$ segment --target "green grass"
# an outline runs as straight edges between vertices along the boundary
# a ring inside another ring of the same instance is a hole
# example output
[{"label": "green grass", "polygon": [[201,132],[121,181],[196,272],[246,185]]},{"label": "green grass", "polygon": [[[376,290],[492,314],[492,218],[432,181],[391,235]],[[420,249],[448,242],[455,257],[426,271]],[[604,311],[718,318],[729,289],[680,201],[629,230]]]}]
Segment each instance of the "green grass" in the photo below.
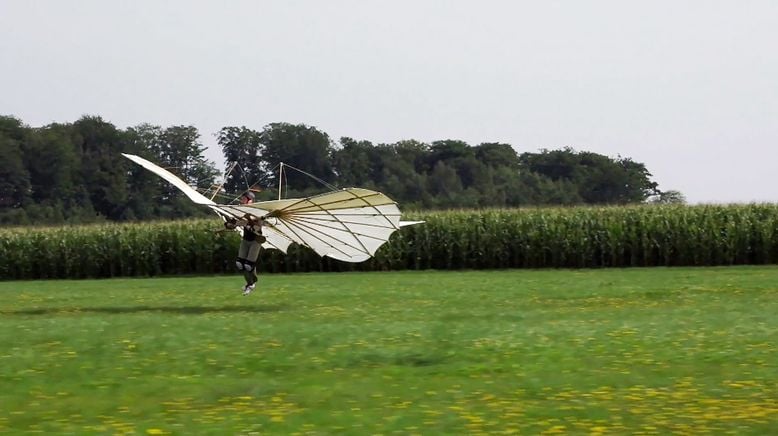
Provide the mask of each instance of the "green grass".
[{"label": "green grass", "polygon": [[317,433],[385,434],[494,433],[699,433],[778,434],[778,268],[770,267],[711,268],[307,274],[262,276],[260,289],[247,298],[240,295],[240,276],[113,280],[0,282],[0,431],[91,432],[152,434]]}]

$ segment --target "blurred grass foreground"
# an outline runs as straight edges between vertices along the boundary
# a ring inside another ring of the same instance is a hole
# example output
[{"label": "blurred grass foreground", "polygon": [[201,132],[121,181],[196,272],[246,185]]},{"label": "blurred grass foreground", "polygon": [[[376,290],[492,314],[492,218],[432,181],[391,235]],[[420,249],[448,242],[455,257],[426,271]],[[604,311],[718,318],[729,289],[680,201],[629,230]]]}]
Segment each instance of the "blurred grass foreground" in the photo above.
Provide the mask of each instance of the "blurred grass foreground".
[{"label": "blurred grass foreground", "polygon": [[231,277],[1,282],[0,287],[0,432],[159,434],[326,434],[330,433],[375,434],[583,433],[588,434],[724,433],[766,435],[778,433],[778,268],[772,267],[443,272],[408,272],[272,275],[261,276],[260,288],[247,298],[240,295],[241,277]]}]

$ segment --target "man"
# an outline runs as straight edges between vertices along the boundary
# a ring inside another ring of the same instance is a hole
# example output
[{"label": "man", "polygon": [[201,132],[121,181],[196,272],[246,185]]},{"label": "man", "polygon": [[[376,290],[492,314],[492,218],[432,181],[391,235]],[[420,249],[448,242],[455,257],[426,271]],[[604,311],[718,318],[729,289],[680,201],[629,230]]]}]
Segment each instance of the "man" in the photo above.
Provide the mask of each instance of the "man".
[{"label": "man", "polygon": [[[243,288],[243,295],[248,295],[254,290],[258,279],[256,273],[256,265],[260,250],[261,244],[265,242],[265,238],[262,234],[262,226],[266,223],[261,219],[256,219],[247,213],[244,217],[245,221],[242,225],[243,234],[236,262],[236,266],[238,270],[243,272],[246,284]],[[241,196],[240,201],[242,205],[252,204],[254,199],[254,194],[248,191]],[[224,226],[229,230],[235,229],[239,223],[236,219],[226,220]]]}]

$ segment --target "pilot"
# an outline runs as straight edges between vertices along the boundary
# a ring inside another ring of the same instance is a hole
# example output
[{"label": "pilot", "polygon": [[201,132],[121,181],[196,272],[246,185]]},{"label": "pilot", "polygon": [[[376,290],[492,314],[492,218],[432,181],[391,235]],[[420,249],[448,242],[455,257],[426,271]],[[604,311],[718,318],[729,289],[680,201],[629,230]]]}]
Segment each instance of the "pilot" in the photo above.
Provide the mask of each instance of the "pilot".
[{"label": "pilot", "polygon": [[[262,233],[262,226],[266,224],[263,219],[254,217],[249,214],[244,215],[245,223],[241,220],[243,234],[236,262],[236,266],[238,270],[243,272],[246,284],[243,288],[243,295],[249,295],[255,288],[258,278],[256,274],[257,262],[261,245],[266,240]],[[252,204],[255,197],[251,191],[246,191],[240,198],[240,204],[245,205]],[[235,229],[238,225],[238,221],[235,218],[225,221],[224,226],[229,230]]]}]

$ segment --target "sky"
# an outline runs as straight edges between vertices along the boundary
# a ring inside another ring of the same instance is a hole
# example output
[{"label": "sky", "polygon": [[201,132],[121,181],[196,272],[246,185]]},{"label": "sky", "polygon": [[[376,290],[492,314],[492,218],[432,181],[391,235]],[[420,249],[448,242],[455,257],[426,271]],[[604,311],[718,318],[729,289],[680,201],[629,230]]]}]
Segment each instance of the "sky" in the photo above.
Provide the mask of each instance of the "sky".
[{"label": "sky", "polygon": [[213,135],[223,126],[245,126],[258,130],[272,122],[305,123],[326,132],[336,142],[342,135],[383,144],[411,138],[427,142],[444,139],[510,143],[519,153],[566,147],[644,162],[661,189],[681,191],[690,203],[778,202],[778,25],[778,2],[772,0],[720,1],[539,0],[535,1],[398,0],[160,1],[0,0],[0,114],[16,116],[30,126],[73,121],[86,114],[99,116],[123,129],[146,122],[162,126],[193,125],[199,129],[208,159],[224,164]]}]

